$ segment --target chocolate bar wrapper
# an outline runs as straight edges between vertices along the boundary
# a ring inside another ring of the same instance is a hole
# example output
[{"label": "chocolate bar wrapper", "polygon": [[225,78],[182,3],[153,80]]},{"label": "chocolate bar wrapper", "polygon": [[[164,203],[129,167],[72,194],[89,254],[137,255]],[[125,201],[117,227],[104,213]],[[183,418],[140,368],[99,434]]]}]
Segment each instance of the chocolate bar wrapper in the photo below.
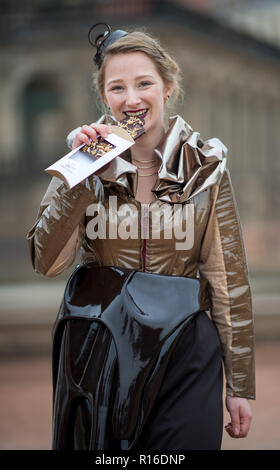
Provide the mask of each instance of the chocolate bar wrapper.
[{"label": "chocolate bar wrapper", "polygon": [[83,144],[70,152],[52,165],[45,169],[46,172],[63,180],[70,189],[109,163],[114,158],[122,153],[134,144],[135,139],[139,138],[144,132],[144,121],[136,117],[134,118],[127,117],[118,122],[118,126],[111,126],[112,131],[105,140],[101,140],[100,135],[97,141],[87,145]]},{"label": "chocolate bar wrapper", "polygon": [[69,188],[72,188],[92,174],[96,172],[130,147],[134,142],[130,135],[123,130],[122,130],[122,136],[118,135],[115,132],[109,133],[106,139],[113,147],[112,149],[107,151],[100,157],[93,155],[87,151],[83,151],[84,144],[76,148],[60,159],[52,165],[45,169],[46,172],[63,180]]}]

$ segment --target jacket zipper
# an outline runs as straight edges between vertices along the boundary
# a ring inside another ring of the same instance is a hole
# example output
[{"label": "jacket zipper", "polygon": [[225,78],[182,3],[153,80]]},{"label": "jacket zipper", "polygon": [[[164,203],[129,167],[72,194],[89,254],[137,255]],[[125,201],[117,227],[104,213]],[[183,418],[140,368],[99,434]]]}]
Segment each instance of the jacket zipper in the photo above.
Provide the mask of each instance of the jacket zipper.
[{"label": "jacket zipper", "polygon": [[[141,253],[142,263],[142,271],[145,272],[146,270],[146,253],[147,233],[148,235],[147,230],[149,230],[149,208],[150,204],[141,204],[141,237],[143,241]],[[143,234],[143,239],[142,237]]]},{"label": "jacket zipper", "polygon": [[143,241],[142,252],[142,271],[145,272],[146,266],[146,240],[144,237]]}]

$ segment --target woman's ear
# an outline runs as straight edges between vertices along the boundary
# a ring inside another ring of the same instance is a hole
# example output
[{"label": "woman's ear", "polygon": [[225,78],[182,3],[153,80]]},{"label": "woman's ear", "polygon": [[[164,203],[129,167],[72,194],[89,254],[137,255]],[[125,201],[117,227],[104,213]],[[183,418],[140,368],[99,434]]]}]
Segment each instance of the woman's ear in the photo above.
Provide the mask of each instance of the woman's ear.
[{"label": "woman's ear", "polygon": [[166,85],[164,91],[164,100],[165,102],[168,101],[168,100],[171,96],[173,92],[174,87],[173,83]]},{"label": "woman's ear", "polygon": [[104,106],[108,112],[110,109],[110,108],[108,104],[108,103],[107,99],[106,102],[104,99]]},{"label": "woman's ear", "polygon": [[104,104],[104,105],[108,105],[108,101],[104,92],[104,89],[101,93],[100,91],[100,95],[102,100]]},{"label": "woman's ear", "polygon": [[103,97],[103,107],[105,114],[111,113],[110,106],[109,108],[108,102],[105,97],[104,99]]}]

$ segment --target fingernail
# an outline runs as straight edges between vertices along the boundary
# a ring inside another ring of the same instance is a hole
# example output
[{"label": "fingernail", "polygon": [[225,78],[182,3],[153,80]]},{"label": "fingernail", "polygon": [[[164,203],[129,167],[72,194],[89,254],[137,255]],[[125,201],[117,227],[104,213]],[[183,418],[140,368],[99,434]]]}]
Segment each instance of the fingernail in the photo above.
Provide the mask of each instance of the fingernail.
[{"label": "fingernail", "polygon": [[239,430],[238,427],[234,427],[234,434],[237,435],[239,434]]}]

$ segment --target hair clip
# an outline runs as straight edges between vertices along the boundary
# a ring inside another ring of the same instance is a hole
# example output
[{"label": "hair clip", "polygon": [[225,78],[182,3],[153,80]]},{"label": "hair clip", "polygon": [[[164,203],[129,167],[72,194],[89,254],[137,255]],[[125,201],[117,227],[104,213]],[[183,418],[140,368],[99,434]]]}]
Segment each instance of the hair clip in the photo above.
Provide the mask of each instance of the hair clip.
[{"label": "hair clip", "polygon": [[[88,33],[88,40],[91,45],[97,49],[97,51],[93,59],[98,68],[100,68],[104,59],[105,49],[111,44],[115,42],[119,38],[128,34],[126,31],[120,30],[112,31],[111,27],[108,24],[100,22],[102,23],[97,23],[93,25],[90,29]],[[103,33],[97,35],[93,42],[91,37],[94,29],[103,24],[106,28]]]}]

